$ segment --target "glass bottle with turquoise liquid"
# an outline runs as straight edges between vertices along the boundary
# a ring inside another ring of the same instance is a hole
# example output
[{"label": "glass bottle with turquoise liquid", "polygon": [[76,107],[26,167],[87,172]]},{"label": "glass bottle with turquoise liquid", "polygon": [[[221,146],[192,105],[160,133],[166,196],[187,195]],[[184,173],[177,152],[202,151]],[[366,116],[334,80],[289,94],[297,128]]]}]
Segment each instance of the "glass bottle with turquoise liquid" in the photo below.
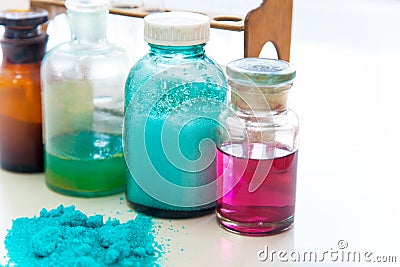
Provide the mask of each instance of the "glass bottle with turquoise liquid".
[{"label": "glass bottle with turquoise liquid", "polygon": [[218,123],[218,115],[226,106],[226,79],[222,70],[205,52],[204,47],[209,38],[210,25],[208,17],[200,14],[181,12],[167,12],[148,15],[144,20],[144,37],[150,48],[149,52],[132,67],[126,84],[125,97],[124,149],[127,165],[127,187],[126,192],[128,203],[138,211],[159,217],[178,218],[200,216],[214,210],[216,197],[215,148],[215,130]]},{"label": "glass bottle with turquoise liquid", "polygon": [[47,185],[55,191],[69,195],[91,197],[109,195],[123,191],[125,184],[125,164],[122,145],[122,132],[124,93],[124,86],[129,69],[129,58],[123,50],[108,42],[106,36],[108,9],[108,2],[101,0],[68,0],[65,2],[70,23],[72,40],[68,42],[57,46],[47,53],[43,61],[41,71],[44,124],[45,158],[45,176]]}]

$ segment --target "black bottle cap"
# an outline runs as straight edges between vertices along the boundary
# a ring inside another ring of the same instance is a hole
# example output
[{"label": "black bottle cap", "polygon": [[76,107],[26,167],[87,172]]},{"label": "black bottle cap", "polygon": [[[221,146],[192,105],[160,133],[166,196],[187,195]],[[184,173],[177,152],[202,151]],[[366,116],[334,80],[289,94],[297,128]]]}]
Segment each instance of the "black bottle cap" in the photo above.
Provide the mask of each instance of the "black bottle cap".
[{"label": "black bottle cap", "polygon": [[40,35],[39,26],[40,25],[48,21],[48,13],[46,10],[38,8],[32,8],[28,10],[10,10],[0,11],[0,24],[5,26],[4,38],[11,39],[23,39],[32,38],[36,37]]},{"label": "black bottle cap", "polygon": [[28,10],[12,10],[0,11],[0,24],[5,26],[4,36],[0,38],[0,41],[3,52],[3,61],[13,64],[19,64],[39,62],[41,61],[44,55],[48,37],[46,33],[40,31],[40,25],[48,21],[48,13],[46,10],[39,8],[32,8]]}]

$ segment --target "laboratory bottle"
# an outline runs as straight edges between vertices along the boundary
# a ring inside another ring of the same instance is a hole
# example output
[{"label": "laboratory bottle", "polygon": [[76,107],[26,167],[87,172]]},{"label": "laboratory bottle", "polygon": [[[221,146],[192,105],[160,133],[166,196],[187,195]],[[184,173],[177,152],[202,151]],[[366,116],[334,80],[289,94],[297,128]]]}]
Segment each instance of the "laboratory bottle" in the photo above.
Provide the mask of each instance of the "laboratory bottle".
[{"label": "laboratory bottle", "polygon": [[56,46],[46,54],[42,64],[41,78],[43,94],[44,133],[45,151],[45,177],[48,187],[60,193],[74,196],[93,197],[109,195],[121,192],[125,187],[125,164],[122,145],[122,127],[124,108],[124,86],[130,66],[129,58],[124,50],[107,40],[107,23],[109,3],[104,0],[67,0],[65,3],[71,31],[71,40]]},{"label": "laboratory bottle", "polygon": [[293,225],[295,208],[297,161],[298,155],[298,119],[296,114],[288,108],[288,93],[292,86],[296,72],[293,66],[285,61],[262,58],[245,58],[228,63],[226,70],[230,91],[229,108],[221,113],[220,118],[221,123],[218,130],[217,153],[217,192],[218,198],[216,206],[217,220],[220,226],[232,232],[247,235],[266,235],[278,233],[288,229]]},{"label": "laboratory bottle", "polygon": [[159,217],[178,218],[199,216],[214,211],[216,191],[215,180],[215,139],[219,113],[226,107],[226,78],[220,66],[205,53],[205,45],[209,39],[210,27],[209,18],[205,15],[187,12],[167,12],[148,15],[144,19],[144,38],[149,46],[149,52],[140,59],[131,69],[126,85],[125,95],[124,148],[127,165],[127,183],[126,194],[128,203],[138,211]]},{"label": "laboratory bottle", "polygon": [[43,172],[42,110],[41,103],[40,66],[45,53],[48,36],[45,32],[41,30],[41,25],[47,22],[48,18],[47,10],[36,8],[18,11],[16,10],[0,11],[0,24],[5,26],[4,34],[0,40],[3,55],[0,70],[0,167],[8,171],[30,173]]}]

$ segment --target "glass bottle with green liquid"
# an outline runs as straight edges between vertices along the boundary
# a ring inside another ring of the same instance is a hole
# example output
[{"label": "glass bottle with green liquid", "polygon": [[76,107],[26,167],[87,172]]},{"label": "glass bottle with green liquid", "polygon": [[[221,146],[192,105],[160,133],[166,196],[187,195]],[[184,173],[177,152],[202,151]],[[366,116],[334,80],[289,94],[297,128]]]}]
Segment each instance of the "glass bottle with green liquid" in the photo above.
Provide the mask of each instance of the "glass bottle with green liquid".
[{"label": "glass bottle with green liquid", "polygon": [[106,36],[108,9],[108,2],[101,0],[67,0],[66,4],[68,17],[70,22],[72,41],[55,46],[43,59],[41,76],[44,122],[45,162],[45,176],[47,185],[55,191],[68,195],[90,197],[109,195],[123,191],[125,184],[125,164],[122,146],[122,130],[124,95],[124,86],[129,67],[129,58],[123,50],[108,42]]}]

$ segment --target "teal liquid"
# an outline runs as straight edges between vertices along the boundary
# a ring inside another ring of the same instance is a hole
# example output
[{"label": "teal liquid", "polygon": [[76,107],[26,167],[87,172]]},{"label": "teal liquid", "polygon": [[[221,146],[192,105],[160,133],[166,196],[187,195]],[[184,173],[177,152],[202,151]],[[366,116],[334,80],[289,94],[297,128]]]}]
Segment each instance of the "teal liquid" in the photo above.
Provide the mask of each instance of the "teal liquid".
[{"label": "teal liquid", "polygon": [[[225,95],[223,91],[216,87],[210,87],[200,83],[193,84],[189,87],[178,87],[167,92],[153,105],[148,117],[142,112],[146,103],[135,102],[135,110],[128,109],[125,122],[125,153],[128,165],[126,194],[129,202],[135,209],[155,216],[175,218],[198,216],[212,211],[215,206],[216,189],[213,183],[216,179],[215,144],[217,120]],[[207,185],[207,189],[201,190],[196,189]]]},{"label": "teal liquid", "polygon": [[[216,167],[214,158],[215,152],[208,149],[210,153],[201,155],[199,148],[200,141],[206,138],[213,139],[215,122],[205,119],[198,119],[187,125],[179,132],[177,127],[175,128],[170,125],[165,125],[163,120],[152,118],[148,118],[146,127],[145,142],[145,150],[142,154],[140,149],[135,149],[140,147],[139,140],[135,138],[130,143],[135,150],[130,157],[132,174],[128,170],[127,191],[127,199],[132,202],[135,206],[145,206],[138,209],[145,212],[144,207],[162,210],[175,211],[194,211],[205,210],[214,208],[214,202],[204,204],[209,199],[214,197],[215,191],[211,190],[204,194],[195,194],[180,187],[191,187],[193,188],[211,183],[215,180]],[[162,185],[163,178],[164,180],[178,186],[170,190]],[[178,139],[179,146],[174,145],[163,142],[163,140],[173,140]],[[143,191],[142,186],[146,186],[151,188],[150,192]],[[185,206],[174,205],[169,203],[180,203],[185,202]],[[134,126],[130,129],[135,130]],[[135,129],[139,131],[140,127]]]},{"label": "teal liquid", "polygon": [[77,131],[57,136],[47,141],[45,152],[45,176],[47,185],[55,191],[68,195],[88,197],[104,196],[118,193],[122,191],[125,185],[125,163],[123,155],[122,142],[122,136],[105,133],[101,133],[90,131]]}]

